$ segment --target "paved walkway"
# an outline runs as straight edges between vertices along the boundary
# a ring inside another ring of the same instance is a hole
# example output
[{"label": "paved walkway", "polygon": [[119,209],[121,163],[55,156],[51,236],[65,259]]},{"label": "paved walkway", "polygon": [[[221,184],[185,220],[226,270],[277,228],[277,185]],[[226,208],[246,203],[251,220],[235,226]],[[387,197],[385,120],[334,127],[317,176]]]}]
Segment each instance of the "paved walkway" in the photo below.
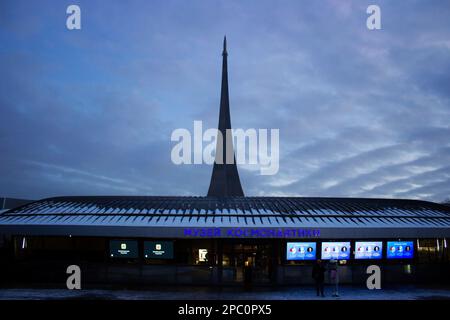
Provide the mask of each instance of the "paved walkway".
[{"label": "paved walkway", "polygon": [[269,288],[255,288],[251,290],[243,290],[239,288],[226,288],[184,287],[176,288],[172,287],[162,288],[157,288],[149,290],[96,290],[92,289],[80,290],[54,289],[0,289],[0,300],[15,300],[19,299],[38,300],[96,299],[109,300],[190,300],[194,299],[207,300],[399,300],[446,299],[450,300],[450,288],[429,288],[408,286],[377,290],[370,290],[363,288],[358,288],[346,286],[340,289],[340,298],[331,297],[331,289],[326,290],[326,298],[317,298],[313,287],[307,287],[293,288],[295,287],[273,289]]}]

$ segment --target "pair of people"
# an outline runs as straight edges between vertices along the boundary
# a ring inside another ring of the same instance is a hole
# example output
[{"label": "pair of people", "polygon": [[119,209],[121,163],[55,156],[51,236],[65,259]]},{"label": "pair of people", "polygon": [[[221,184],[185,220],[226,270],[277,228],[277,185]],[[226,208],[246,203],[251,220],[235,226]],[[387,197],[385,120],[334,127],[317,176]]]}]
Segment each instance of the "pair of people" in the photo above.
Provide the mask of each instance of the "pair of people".
[{"label": "pair of people", "polygon": [[[318,259],[315,264],[312,271],[312,276],[315,281],[317,296],[325,297],[324,292],[324,283],[325,277],[324,275],[327,269],[323,264],[322,260]],[[329,265],[329,269],[328,267],[330,279],[335,286],[333,296],[337,297],[339,296],[338,291],[338,285],[339,281],[337,265],[338,265],[336,260],[330,260]]]}]

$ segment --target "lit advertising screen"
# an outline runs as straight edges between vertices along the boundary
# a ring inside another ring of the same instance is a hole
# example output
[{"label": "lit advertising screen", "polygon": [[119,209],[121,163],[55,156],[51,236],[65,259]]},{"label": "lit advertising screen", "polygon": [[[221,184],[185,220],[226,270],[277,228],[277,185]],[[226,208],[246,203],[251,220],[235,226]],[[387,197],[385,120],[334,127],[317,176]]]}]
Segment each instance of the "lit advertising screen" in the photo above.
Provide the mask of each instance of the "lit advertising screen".
[{"label": "lit advertising screen", "polygon": [[390,259],[412,259],[414,256],[414,246],[412,241],[392,241],[387,243],[387,258]]},{"label": "lit advertising screen", "polygon": [[117,258],[138,258],[138,242],[134,240],[110,240],[110,257]]},{"label": "lit advertising screen", "polygon": [[171,241],[145,241],[144,244],[144,257],[148,259],[173,259],[173,242]]},{"label": "lit advertising screen", "polygon": [[322,242],[322,247],[321,256],[323,260],[328,260],[332,259],[341,260],[349,260],[350,258],[350,253],[351,249],[350,242]]},{"label": "lit advertising screen", "polygon": [[316,258],[316,243],[312,242],[288,242],[287,245],[287,255],[286,253],[287,260],[315,260]]},{"label": "lit advertising screen", "polygon": [[383,244],[381,241],[373,242],[364,242],[360,241],[362,242],[356,242],[355,245],[355,259],[382,259],[382,256]]}]

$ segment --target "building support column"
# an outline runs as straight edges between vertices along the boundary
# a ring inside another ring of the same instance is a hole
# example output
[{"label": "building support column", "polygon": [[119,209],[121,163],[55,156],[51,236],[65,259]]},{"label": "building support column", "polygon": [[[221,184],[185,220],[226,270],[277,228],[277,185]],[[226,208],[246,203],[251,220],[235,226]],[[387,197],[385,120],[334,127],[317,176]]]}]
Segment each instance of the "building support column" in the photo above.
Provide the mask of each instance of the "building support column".
[{"label": "building support column", "polygon": [[223,241],[222,239],[218,239],[214,242],[216,242],[217,264],[217,283],[220,284],[222,283],[223,269]]}]

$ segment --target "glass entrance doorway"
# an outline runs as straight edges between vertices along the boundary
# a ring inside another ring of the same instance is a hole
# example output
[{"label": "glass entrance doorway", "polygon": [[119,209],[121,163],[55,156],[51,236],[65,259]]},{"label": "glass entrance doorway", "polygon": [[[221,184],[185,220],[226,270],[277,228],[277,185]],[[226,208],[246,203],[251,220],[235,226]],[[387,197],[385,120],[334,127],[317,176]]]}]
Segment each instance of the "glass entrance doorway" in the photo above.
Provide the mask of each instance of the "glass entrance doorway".
[{"label": "glass entrance doorway", "polygon": [[237,242],[233,241],[225,242],[223,246],[223,273],[222,280],[223,282],[252,283],[265,283],[269,284],[271,282],[273,270],[273,246],[269,243],[256,243],[249,241],[241,241]]}]

